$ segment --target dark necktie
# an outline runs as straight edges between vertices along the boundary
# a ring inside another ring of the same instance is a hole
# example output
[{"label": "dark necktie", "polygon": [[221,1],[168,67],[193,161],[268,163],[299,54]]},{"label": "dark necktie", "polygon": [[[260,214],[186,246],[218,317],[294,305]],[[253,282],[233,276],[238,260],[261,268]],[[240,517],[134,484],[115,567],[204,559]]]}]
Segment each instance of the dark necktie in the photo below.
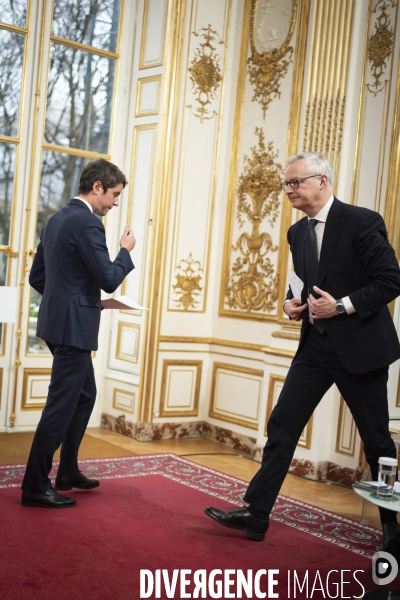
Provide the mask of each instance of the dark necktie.
[{"label": "dark necktie", "polygon": [[[318,298],[320,297],[317,293],[313,291],[313,286],[318,285],[318,272],[319,268],[317,239],[315,227],[318,222],[316,219],[309,219],[305,239],[305,262],[308,290],[308,294],[312,293],[314,297]],[[317,320],[313,321],[315,327],[319,333],[323,333],[325,329],[322,323]]]}]

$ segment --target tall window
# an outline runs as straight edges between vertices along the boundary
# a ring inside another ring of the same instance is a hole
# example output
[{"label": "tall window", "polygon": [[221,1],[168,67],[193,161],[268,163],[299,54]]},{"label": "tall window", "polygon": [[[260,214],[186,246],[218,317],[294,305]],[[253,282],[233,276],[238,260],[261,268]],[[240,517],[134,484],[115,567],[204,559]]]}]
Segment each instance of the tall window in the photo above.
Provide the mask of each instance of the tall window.
[{"label": "tall window", "polygon": [[[15,177],[19,154],[22,92],[24,77],[24,62],[27,32],[27,18],[28,0],[0,0],[0,286],[6,285],[9,262],[13,247],[14,237],[13,224],[15,192],[16,186]],[[0,353],[3,345],[3,327],[0,322]]]},{"label": "tall window", "polygon": [[[110,142],[112,135],[112,121],[120,13],[120,0],[54,0],[46,105],[46,114],[43,143],[41,179],[36,230],[37,243],[43,227],[51,215],[62,207],[77,194],[79,177],[82,167],[89,161],[99,157],[110,159]],[[32,291],[28,349],[28,354],[48,352],[47,348],[34,336],[36,318],[41,297]]]},{"label": "tall window", "polygon": [[111,123],[116,67],[120,0],[55,0],[48,79],[46,115],[43,150],[42,172],[37,229],[38,236],[51,214],[66,204],[76,193],[81,169],[88,160],[98,157],[108,158],[111,132]]}]

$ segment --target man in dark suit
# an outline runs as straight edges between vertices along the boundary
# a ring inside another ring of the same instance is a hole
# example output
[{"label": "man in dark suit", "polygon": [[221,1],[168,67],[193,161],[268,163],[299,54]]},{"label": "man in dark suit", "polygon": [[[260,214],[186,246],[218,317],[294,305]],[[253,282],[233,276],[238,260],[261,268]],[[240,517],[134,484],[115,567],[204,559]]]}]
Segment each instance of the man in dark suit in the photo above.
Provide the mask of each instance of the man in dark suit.
[{"label": "man in dark suit", "polygon": [[[295,272],[304,283],[302,298],[294,298],[290,288],[283,308],[291,320],[303,320],[299,345],[278,401],[270,417],[261,468],[250,483],[244,498],[250,506],[228,511],[208,507],[205,513],[222,525],[245,531],[249,538],[263,540],[269,524],[269,515],[290,465],[299,437],[316,407],[329,388],[335,383],[350,409],[360,434],[373,479],[377,479],[379,456],[396,457],[396,450],[388,430],[389,421],[387,395],[388,366],[400,357],[399,341],[387,304],[400,295],[400,269],[393,250],[388,241],[385,225],[380,215],[374,211],[342,203],[332,195],[332,169],[327,159],[319,153],[303,153],[288,159],[283,187],[293,207],[303,211],[306,216],[289,228],[288,235]],[[380,509],[385,547],[396,532],[396,512]]]},{"label": "man in dark suit", "polygon": [[[95,402],[96,388],[91,356],[92,351],[97,350],[101,305],[101,289],[108,293],[114,292],[134,267],[130,255],[136,243],[133,233],[127,225],[120,240],[120,250],[115,260],[111,262],[106,244],[104,226],[95,215],[104,216],[115,206],[119,206],[119,197],[127,182],[125,175],[113,164],[101,158],[89,163],[81,172],[78,195],[51,217],[43,229],[29,278],[30,285],[43,296],[38,317],[37,336],[45,341],[54,357],[48,396],[33,442],[22,486],[22,506],[35,507],[66,508],[76,505],[76,500],[59,494],[56,490],[91,489],[100,485],[96,479],[88,479],[78,468],[78,450]],[[49,478],[54,452],[62,444],[61,456],[54,489]]]}]

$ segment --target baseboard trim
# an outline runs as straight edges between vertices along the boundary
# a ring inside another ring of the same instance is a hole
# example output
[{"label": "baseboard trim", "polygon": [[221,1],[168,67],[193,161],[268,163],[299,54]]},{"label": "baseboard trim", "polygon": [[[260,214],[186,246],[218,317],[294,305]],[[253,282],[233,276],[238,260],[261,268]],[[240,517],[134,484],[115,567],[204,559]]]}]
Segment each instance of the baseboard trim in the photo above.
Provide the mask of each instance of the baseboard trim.
[{"label": "baseboard trim", "polygon": [[[255,438],[226,429],[204,421],[159,423],[135,423],[127,421],[124,415],[116,417],[103,412],[101,426],[104,428],[142,442],[158,440],[179,439],[190,437],[200,437],[220,443],[258,462],[262,460],[263,447],[258,445]],[[289,469],[289,473],[312,480],[340,485],[350,488],[354,482],[362,480],[366,475],[367,470],[361,467],[353,469],[328,461],[312,461],[304,459],[293,458]]]}]

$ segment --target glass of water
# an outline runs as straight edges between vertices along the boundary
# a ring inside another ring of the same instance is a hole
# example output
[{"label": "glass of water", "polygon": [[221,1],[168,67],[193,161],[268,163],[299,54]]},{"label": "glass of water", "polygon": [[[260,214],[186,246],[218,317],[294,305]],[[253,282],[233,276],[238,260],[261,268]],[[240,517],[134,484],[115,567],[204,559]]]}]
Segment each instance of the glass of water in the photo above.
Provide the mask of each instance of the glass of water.
[{"label": "glass of water", "polygon": [[396,480],[398,460],[397,459],[386,457],[379,457],[378,485],[377,494],[379,498],[384,499],[389,499],[392,497],[394,489],[394,484]]}]

